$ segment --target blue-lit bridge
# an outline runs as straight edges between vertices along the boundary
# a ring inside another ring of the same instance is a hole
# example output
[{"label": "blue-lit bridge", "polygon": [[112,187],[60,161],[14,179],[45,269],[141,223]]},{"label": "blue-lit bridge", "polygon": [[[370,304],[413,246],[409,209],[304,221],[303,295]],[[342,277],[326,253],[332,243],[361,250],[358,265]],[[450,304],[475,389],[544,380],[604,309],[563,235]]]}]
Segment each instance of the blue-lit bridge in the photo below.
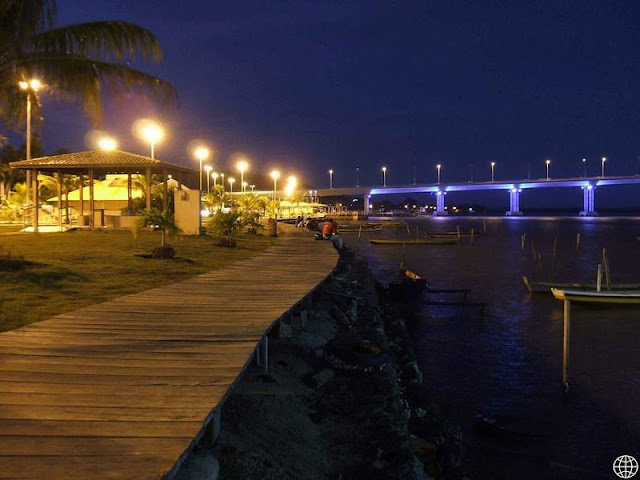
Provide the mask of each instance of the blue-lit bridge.
[{"label": "blue-lit bridge", "polygon": [[448,215],[445,206],[445,197],[448,192],[460,192],[502,190],[509,195],[509,209],[505,214],[509,216],[518,216],[523,214],[520,208],[520,194],[523,190],[541,188],[580,188],[583,192],[583,209],[580,213],[581,216],[594,216],[598,214],[595,208],[595,192],[597,188],[607,186],[640,184],[640,175],[632,176],[606,176],[557,179],[529,179],[505,181],[477,182],[460,182],[395,186],[334,188],[318,189],[316,193],[317,197],[348,196],[364,197],[364,211],[369,212],[372,197],[382,195],[401,195],[417,193],[431,193],[436,195],[436,209],[433,215]]}]

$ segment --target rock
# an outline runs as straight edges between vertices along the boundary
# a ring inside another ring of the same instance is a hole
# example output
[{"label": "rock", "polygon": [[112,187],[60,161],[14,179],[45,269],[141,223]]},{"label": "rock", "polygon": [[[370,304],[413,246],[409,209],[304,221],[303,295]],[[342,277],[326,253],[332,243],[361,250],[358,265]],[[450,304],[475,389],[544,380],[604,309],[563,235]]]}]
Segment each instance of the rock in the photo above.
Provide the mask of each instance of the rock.
[{"label": "rock", "polygon": [[328,369],[324,369],[311,377],[312,383],[316,389],[319,389],[334,379],[335,374],[332,370]]}]

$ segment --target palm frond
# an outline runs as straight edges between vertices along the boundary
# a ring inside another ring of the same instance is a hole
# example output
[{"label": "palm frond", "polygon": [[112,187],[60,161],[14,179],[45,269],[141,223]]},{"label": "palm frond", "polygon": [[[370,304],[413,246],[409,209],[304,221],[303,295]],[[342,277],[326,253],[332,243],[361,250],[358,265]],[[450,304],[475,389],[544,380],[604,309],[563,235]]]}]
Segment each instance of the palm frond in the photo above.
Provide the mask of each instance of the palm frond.
[{"label": "palm frond", "polygon": [[120,21],[101,21],[71,25],[46,31],[33,36],[30,40],[30,50],[34,52],[70,54],[85,57],[90,57],[103,60],[116,59],[135,59],[137,54],[141,54],[144,59],[150,59],[158,63],[162,58],[162,51],[154,34],[148,30],[131,23]]},{"label": "palm frond", "polygon": [[20,59],[16,63],[19,68],[23,68],[31,72],[37,72],[38,76],[54,87],[60,94],[74,98],[82,98],[86,112],[95,123],[100,123],[102,112],[102,102],[101,93],[108,92],[118,94],[133,92],[148,94],[161,104],[177,106],[177,94],[175,88],[170,83],[125,65],[111,63],[89,59],[73,55],[54,55],[34,54]]},{"label": "palm frond", "polygon": [[[0,29],[4,32],[12,32],[11,40],[18,41],[31,37],[46,28],[50,27],[53,23],[57,14],[56,0],[0,0]],[[8,38],[4,38],[3,41],[8,41]]]}]

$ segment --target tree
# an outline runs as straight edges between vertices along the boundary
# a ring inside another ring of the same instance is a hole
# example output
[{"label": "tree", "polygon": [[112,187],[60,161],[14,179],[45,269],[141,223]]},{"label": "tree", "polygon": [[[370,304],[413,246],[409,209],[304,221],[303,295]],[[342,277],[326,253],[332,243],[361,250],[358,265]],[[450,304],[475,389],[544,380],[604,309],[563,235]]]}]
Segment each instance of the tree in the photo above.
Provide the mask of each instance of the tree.
[{"label": "tree", "polygon": [[209,193],[205,194],[203,201],[204,206],[212,213],[215,208],[220,207],[220,209],[226,200],[227,196],[225,192],[224,187],[220,185],[216,185]]},{"label": "tree", "polygon": [[40,118],[40,106],[37,96],[32,92],[20,88],[19,83],[35,77],[42,80],[61,98],[82,98],[85,111],[94,123],[99,123],[102,112],[102,93],[107,92],[115,94],[133,91],[149,93],[157,100],[163,103],[174,103],[176,98],[175,88],[167,82],[128,66],[128,62],[135,60],[137,56],[157,62],[161,60],[162,52],[155,36],[148,30],[125,21],[98,21],[53,28],[57,11],[55,0],[0,0],[0,115],[9,125],[18,125],[24,122],[27,95],[31,95],[34,118]]},{"label": "tree", "polygon": [[159,229],[161,232],[161,247],[166,247],[166,236],[172,237],[178,234],[182,230],[176,225],[174,215],[167,211],[162,211],[156,208],[153,208],[149,210],[144,210],[143,215],[138,218],[134,224],[132,231],[135,237],[142,228],[149,226]]},{"label": "tree", "polygon": [[234,247],[236,243],[233,237],[237,235],[244,225],[241,217],[241,213],[236,210],[225,212],[219,210],[209,221],[206,227],[209,232],[221,239],[219,244],[225,246]]}]

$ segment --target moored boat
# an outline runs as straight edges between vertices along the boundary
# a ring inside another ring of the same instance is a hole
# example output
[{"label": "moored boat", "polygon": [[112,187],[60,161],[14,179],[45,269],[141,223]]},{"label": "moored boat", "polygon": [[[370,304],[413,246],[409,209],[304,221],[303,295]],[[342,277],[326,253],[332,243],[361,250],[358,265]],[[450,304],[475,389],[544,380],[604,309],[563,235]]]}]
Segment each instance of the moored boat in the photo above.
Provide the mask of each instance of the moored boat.
[{"label": "moored boat", "polygon": [[455,244],[459,242],[454,238],[438,239],[390,239],[374,238],[370,238],[369,241],[373,244],[396,245],[434,245]]},{"label": "moored boat", "polygon": [[551,291],[555,298],[561,300],[569,300],[574,302],[598,304],[619,305],[640,304],[640,290],[626,290],[588,291],[552,288]]},{"label": "moored boat", "polygon": [[[552,288],[563,290],[571,290],[589,292],[594,292],[598,290],[596,284],[591,284],[563,282],[550,282],[530,281],[527,276],[523,276],[523,281],[527,288],[532,293],[551,293]],[[640,290],[640,283],[621,283],[619,284],[612,284],[610,290],[615,291],[627,291]]]},{"label": "moored boat", "polygon": [[428,232],[425,234],[427,238],[448,238],[469,237],[473,237],[481,235],[479,232]]}]

